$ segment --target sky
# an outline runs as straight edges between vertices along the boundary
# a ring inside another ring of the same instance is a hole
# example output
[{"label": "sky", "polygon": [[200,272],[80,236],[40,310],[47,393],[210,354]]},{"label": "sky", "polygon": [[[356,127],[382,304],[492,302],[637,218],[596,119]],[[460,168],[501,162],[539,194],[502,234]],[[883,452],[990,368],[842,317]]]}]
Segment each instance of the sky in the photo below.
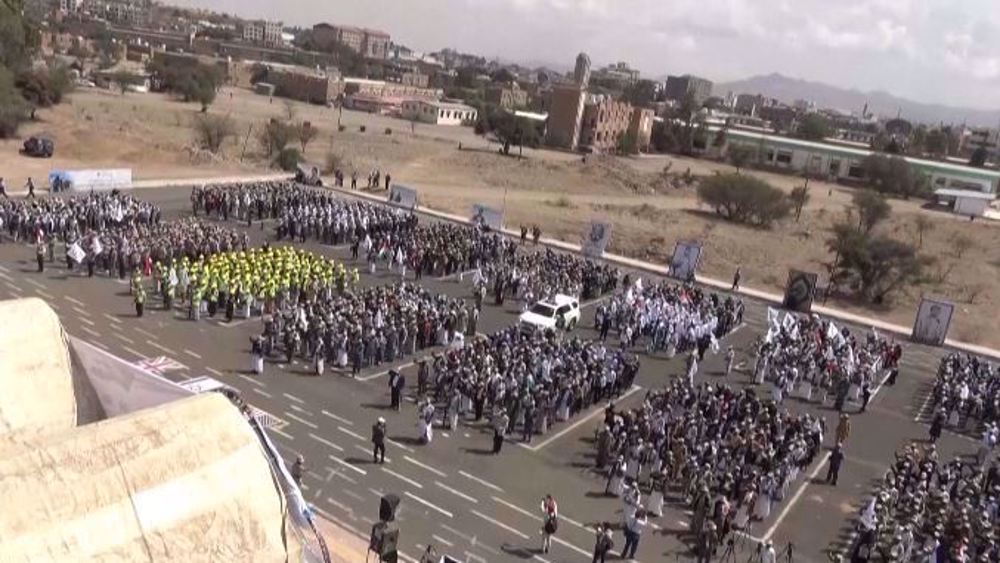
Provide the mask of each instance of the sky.
[{"label": "sky", "polygon": [[243,17],[277,19],[291,25],[309,26],[322,21],[383,29],[391,34],[394,41],[426,53],[446,47],[508,61],[557,64],[570,69],[578,52],[587,52],[596,67],[624,60],[648,77],[690,73],[721,82],[772,72],[859,90],[881,90],[918,101],[990,109],[1000,108],[1000,11],[994,9],[993,0],[167,0],[166,3],[224,11]]}]

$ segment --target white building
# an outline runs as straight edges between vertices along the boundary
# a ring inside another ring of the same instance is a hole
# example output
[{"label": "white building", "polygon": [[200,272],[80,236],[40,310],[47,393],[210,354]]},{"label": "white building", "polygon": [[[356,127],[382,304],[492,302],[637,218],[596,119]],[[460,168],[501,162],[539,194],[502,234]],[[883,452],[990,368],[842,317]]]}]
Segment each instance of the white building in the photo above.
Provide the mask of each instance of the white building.
[{"label": "white building", "polygon": [[277,22],[260,20],[245,22],[243,30],[243,39],[248,42],[270,46],[278,46],[282,44],[283,40],[282,36],[283,30],[283,26],[282,22]]},{"label": "white building", "polygon": [[994,199],[994,194],[969,190],[955,189],[940,189],[935,191],[935,195],[940,203],[947,205],[951,208],[954,213],[970,217],[982,217]]},{"label": "white building", "polygon": [[477,109],[459,103],[417,100],[409,100],[402,103],[402,114],[405,119],[416,120],[427,123],[442,125],[461,125],[467,122],[474,122],[477,118]]}]

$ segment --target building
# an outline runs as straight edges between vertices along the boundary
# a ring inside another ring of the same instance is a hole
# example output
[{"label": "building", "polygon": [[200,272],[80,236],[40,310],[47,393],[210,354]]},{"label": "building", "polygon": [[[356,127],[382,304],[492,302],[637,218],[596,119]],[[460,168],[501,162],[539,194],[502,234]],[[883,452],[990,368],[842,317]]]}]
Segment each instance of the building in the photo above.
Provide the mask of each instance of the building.
[{"label": "building", "polygon": [[547,109],[549,117],[546,135],[546,143],[551,146],[572,150],[576,150],[580,142],[581,124],[585,107],[586,90],[577,83],[571,84],[558,84],[553,86],[549,94],[549,103]]},{"label": "building", "polygon": [[975,151],[981,148],[986,151],[986,162],[995,162],[1000,160],[1000,129],[984,128],[971,128],[963,132],[960,142],[959,153],[966,158],[970,158]]},{"label": "building", "polygon": [[[580,129],[578,148],[586,152],[599,153],[617,152],[624,149],[644,152],[649,146],[653,123],[653,109],[632,107],[628,102],[619,101],[607,96],[591,96],[585,103]],[[626,147],[624,143],[631,137],[633,147]]]},{"label": "building", "polygon": [[131,27],[148,27],[152,20],[152,0],[84,0],[82,5],[85,10],[91,14],[111,22]]},{"label": "building", "polygon": [[244,41],[256,44],[268,46],[279,46],[283,44],[282,33],[283,24],[279,22],[259,20],[245,22],[242,36]]},{"label": "building", "polygon": [[75,13],[81,8],[82,4],[82,0],[59,0],[58,4],[58,8],[60,12],[67,13]]},{"label": "building", "polygon": [[[864,180],[863,161],[874,152],[866,148],[836,145],[756,132],[729,129],[725,131],[727,143],[746,145],[757,153],[759,163],[765,166],[800,173],[806,172],[824,177],[832,181],[858,182]],[[933,190],[949,189],[973,191],[986,194],[996,194],[1000,183],[1000,171],[951,163],[900,156],[917,172],[926,175]],[[709,136],[715,135],[720,127],[708,126]]]},{"label": "building", "polygon": [[629,123],[628,135],[632,135],[636,142],[636,150],[640,152],[646,152],[649,150],[655,113],[653,109],[637,107],[633,107]]},{"label": "building", "polygon": [[258,76],[258,80],[273,86],[273,94],[277,96],[317,104],[326,104],[336,99],[340,91],[340,82],[337,77],[315,69],[286,65],[270,65],[264,65],[264,72]]},{"label": "building", "polygon": [[711,96],[713,83],[706,79],[690,75],[683,75],[681,76],[668,76],[663,88],[665,97],[679,102],[691,96],[699,108]]},{"label": "building", "polygon": [[455,126],[473,122],[478,118],[476,109],[461,103],[421,100],[409,100],[402,103],[402,115],[404,119],[419,121],[430,124]]},{"label": "building", "polygon": [[[778,107],[782,104],[776,99],[767,97],[760,94],[740,94],[736,96],[735,103],[733,107],[736,112],[744,115],[759,116],[760,112],[765,108]],[[775,120],[765,116],[765,119]]]},{"label": "building", "polygon": [[486,101],[497,105],[506,109],[520,108],[528,106],[528,92],[520,87],[515,81],[509,84],[495,84],[490,86],[486,89],[485,96]]},{"label": "building", "polygon": [[599,80],[606,84],[613,84],[622,89],[634,84],[640,79],[640,71],[630,68],[626,62],[619,62],[598,70],[592,74],[592,79]]},{"label": "building", "polygon": [[591,74],[591,61],[589,57],[586,53],[580,53],[577,57],[575,65],[573,78],[575,83],[579,88],[584,89],[588,88]]},{"label": "building", "polygon": [[981,217],[985,215],[986,210],[990,207],[990,203],[995,199],[995,194],[969,190],[953,189],[940,189],[935,191],[935,195],[939,203],[946,206],[954,213],[971,217]]},{"label": "building", "polygon": [[364,57],[372,59],[387,59],[390,54],[391,37],[388,33],[378,30],[365,29],[351,26],[341,26],[325,23],[321,23],[314,26],[312,30],[312,38],[316,48],[326,51],[333,49],[335,45],[341,45]]}]

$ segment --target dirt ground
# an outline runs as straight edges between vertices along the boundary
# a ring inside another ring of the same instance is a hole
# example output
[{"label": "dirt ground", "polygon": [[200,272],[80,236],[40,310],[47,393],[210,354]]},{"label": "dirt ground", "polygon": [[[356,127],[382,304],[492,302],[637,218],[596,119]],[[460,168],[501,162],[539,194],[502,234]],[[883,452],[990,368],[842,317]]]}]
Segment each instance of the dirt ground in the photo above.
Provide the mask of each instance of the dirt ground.
[{"label": "dirt ground", "polygon": [[[92,89],[75,92],[68,103],[39,113],[40,121],[24,128],[24,135],[47,133],[55,139],[57,155],[51,159],[30,159],[16,154],[21,141],[0,141],[0,173],[15,190],[30,176],[43,179],[52,169],[130,167],[137,179],[198,177],[262,171],[267,164],[255,136],[269,118],[307,120],[320,131],[305,151],[309,160],[323,166],[329,153],[336,154],[348,175],[356,169],[363,184],[372,168],[390,173],[394,181],[416,188],[424,205],[463,215],[477,202],[505,211],[507,226],[538,224],[547,235],[576,242],[591,218],[608,218],[616,224],[610,251],[664,264],[678,239],[701,239],[706,249],[701,273],[728,280],[738,266],[743,268],[743,285],[780,293],[790,267],[818,272],[825,286],[825,266],[832,258],[825,245],[830,227],[850,204],[852,189],[820,182],[811,182],[811,199],[798,222],[790,219],[766,231],[722,222],[698,204],[693,187],[679,179],[687,173],[696,176],[732,170],[730,166],[707,161],[661,156],[587,158],[559,151],[524,149],[522,158],[501,156],[497,145],[475,136],[470,128],[415,124],[393,118],[272,99],[242,90],[223,90],[209,112],[232,116],[238,134],[217,158],[194,149],[191,124],[199,108],[155,94],[118,94]],[[832,298],[828,304],[910,326],[922,294],[952,300],[957,306],[950,337],[978,344],[1000,346],[1000,242],[1000,225],[985,221],[969,222],[941,212],[923,209],[916,202],[894,201],[892,218],[881,227],[899,238],[918,240],[914,220],[920,213],[931,219],[933,228],[924,235],[921,251],[936,258],[927,283],[898,293],[893,302],[880,308]],[[786,192],[802,182],[801,178],[754,172]]]}]

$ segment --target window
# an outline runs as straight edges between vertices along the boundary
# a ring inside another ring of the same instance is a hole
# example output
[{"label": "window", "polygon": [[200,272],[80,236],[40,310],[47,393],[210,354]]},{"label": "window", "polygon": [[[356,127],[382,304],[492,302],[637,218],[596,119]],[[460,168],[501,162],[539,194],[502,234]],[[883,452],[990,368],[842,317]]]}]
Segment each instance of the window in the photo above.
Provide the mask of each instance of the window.
[{"label": "window", "polygon": [[774,150],[772,149],[767,149],[765,155],[766,153],[765,160],[767,162],[774,162],[775,156]]},{"label": "window", "polygon": [[792,153],[787,151],[778,151],[775,161],[776,163],[786,165],[790,165],[792,161]]},{"label": "window", "polygon": [[840,174],[841,161],[838,159],[831,159],[828,168],[828,173],[833,176],[839,176]]},{"label": "window", "polygon": [[848,177],[855,179],[860,179],[864,177],[864,170],[860,163],[856,162],[851,162],[848,169]]}]

